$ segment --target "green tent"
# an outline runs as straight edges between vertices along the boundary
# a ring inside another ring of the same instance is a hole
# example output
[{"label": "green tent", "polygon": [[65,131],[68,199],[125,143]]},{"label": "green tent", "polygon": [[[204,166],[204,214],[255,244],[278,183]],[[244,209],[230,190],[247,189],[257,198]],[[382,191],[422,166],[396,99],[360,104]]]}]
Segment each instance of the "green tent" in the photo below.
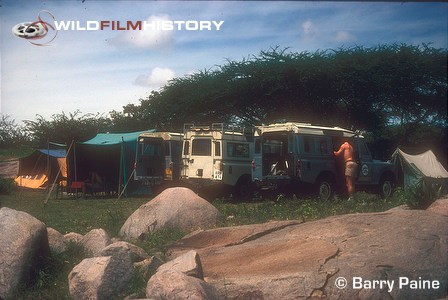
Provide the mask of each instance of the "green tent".
[{"label": "green tent", "polygon": [[448,190],[448,173],[431,150],[415,155],[407,154],[397,147],[397,149],[392,156],[392,160],[395,164],[397,168],[397,172],[400,176],[399,177],[403,182],[404,190],[411,192],[416,198],[433,198],[445,194]]},{"label": "green tent", "polygon": [[73,165],[76,166],[73,170],[71,174],[72,181],[85,181],[91,178],[91,173],[94,172],[100,176],[104,181],[107,192],[116,192],[120,193],[123,188],[131,177],[133,170],[138,136],[143,133],[155,132],[155,130],[148,130],[144,131],[125,133],[102,133],[98,134],[93,138],[87,141],[81,143],[77,143],[73,160]]}]

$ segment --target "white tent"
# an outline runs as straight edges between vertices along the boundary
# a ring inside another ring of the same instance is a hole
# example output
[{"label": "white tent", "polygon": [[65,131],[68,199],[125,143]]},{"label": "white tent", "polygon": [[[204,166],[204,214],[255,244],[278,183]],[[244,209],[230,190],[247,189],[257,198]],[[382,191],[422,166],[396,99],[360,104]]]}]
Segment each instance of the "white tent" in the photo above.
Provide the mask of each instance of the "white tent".
[{"label": "white tent", "polygon": [[414,155],[408,154],[397,148],[392,157],[398,170],[402,171],[404,187],[405,190],[411,192],[415,195],[419,194],[421,196],[423,191],[432,197],[446,193],[448,189],[448,172],[439,161],[432,151],[430,150],[420,154]]}]

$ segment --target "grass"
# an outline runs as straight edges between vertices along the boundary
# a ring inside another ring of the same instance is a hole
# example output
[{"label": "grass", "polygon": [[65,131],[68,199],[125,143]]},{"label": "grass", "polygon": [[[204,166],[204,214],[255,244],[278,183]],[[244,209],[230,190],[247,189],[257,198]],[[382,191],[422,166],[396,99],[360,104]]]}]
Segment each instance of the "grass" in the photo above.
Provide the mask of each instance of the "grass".
[{"label": "grass", "polygon": [[353,202],[345,199],[335,199],[328,201],[319,201],[313,198],[304,198],[298,199],[295,197],[290,198],[282,195],[261,202],[229,204],[220,198],[212,203],[216,206],[223,216],[220,226],[233,226],[267,222],[273,220],[296,220],[309,221],[324,218],[329,216],[353,213],[378,212],[387,210],[406,203],[406,196],[403,192],[398,190],[393,196],[387,199],[381,199],[378,195],[361,192],[355,194]]},{"label": "grass", "polygon": [[63,234],[73,231],[81,234],[85,234],[95,228],[102,228],[106,230],[111,237],[117,236],[119,230],[126,220],[137,208],[149,200],[144,198],[110,199],[55,199],[52,196],[46,204],[44,202],[46,195],[45,191],[32,191],[31,190],[14,192],[9,195],[0,195],[0,206],[4,206],[29,213],[33,216],[45,223],[47,227],[51,227],[57,230]]},{"label": "grass", "polygon": [[[117,236],[119,230],[129,216],[141,205],[147,202],[149,198],[103,199],[55,199],[51,197],[48,202],[44,204],[46,194],[42,191],[22,191],[18,190],[8,195],[0,195],[0,207],[6,207],[27,212],[51,227],[63,233],[74,232],[84,234],[95,228],[104,228],[112,238]],[[353,201],[348,202],[344,199],[323,202],[310,198],[289,198],[281,195],[260,201],[248,203],[230,203],[224,199],[214,200],[213,205],[221,212],[222,216],[219,226],[231,226],[266,222],[272,220],[298,220],[309,221],[339,214],[383,211],[402,204],[406,203],[406,196],[403,192],[399,191],[385,201],[374,194],[357,193]],[[35,281],[20,291],[16,299],[70,299],[67,276],[73,267],[81,261],[84,256],[79,246],[71,245],[68,252],[60,255],[51,255],[48,259],[46,266],[38,275]],[[166,245],[184,236],[187,232],[174,228],[169,228],[147,236],[145,240],[137,242],[139,246],[143,248],[150,254],[158,253],[164,255],[167,249]],[[137,274],[132,283],[129,291],[136,291],[142,293],[146,284]]]}]

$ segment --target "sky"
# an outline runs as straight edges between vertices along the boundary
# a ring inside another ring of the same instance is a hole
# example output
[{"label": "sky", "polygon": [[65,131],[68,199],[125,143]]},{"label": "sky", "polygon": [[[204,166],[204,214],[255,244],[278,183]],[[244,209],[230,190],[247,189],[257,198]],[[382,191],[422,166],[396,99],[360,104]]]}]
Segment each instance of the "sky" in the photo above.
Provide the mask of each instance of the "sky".
[{"label": "sky", "polygon": [[[448,3],[436,2],[403,3],[399,2],[380,2],[228,1],[211,2],[205,1],[72,1],[28,1],[2,0],[0,4],[0,26],[1,84],[0,113],[8,116],[20,124],[24,120],[35,120],[39,114],[49,120],[53,114],[80,112],[107,115],[111,110],[120,111],[127,104],[139,104],[139,99],[145,99],[154,91],[159,91],[170,79],[187,76],[196,72],[216,68],[230,60],[239,61],[275,47],[293,52],[324,50],[358,46],[371,47],[383,44],[402,43],[413,45],[428,43],[437,48],[448,48]],[[29,39],[17,36],[17,25],[32,21],[34,26],[41,26],[39,39]],[[63,23],[77,25],[72,28],[56,28]],[[141,30],[131,27],[141,23]]]}]

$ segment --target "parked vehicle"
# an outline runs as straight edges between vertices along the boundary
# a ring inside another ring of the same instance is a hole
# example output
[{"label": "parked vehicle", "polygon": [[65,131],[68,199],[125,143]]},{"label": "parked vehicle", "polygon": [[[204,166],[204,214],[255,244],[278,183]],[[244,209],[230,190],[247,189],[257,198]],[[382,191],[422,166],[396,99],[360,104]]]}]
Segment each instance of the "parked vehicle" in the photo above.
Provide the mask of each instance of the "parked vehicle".
[{"label": "parked vehicle", "polygon": [[333,151],[338,150],[344,138],[349,138],[359,157],[359,175],[356,182],[357,189],[369,187],[376,187],[378,191],[383,197],[391,196],[396,179],[393,164],[373,159],[363,137],[350,130],[334,127],[323,127],[302,123],[281,123],[256,127],[254,138],[255,149],[252,165],[252,180],[260,190],[275,190],[298,185],[311,186],[319,197],[324,200],[330,199],[338,188],[345,189],[344,180],[343,163],[334,157]]},{"label": "parked vehicle", "polygon": [[183,165],[181,178],[185,181],[199,189],[205,187],[213,185],[215,187],[218,185],[229,187],[234,197],[241,198],[248,197],[252,193],[251,168],[251,164],[253,152],[252,132],[246,133],[244,129],[232,127],[222,123],[215,123],[209,126],[200,126],[192,124],[185,124],[184,129],[183,152]]},{"label": "parked vehicle", "polygon": [[135,166],[134,179],[140,181],[143,185],[147,185],[151,186],[158,185],[166,181],[175,181],[179,180],[181,171],[181,164],[182,142],[183,134],[181,133],[165,132],[156,132],[152,133],[146,133],[139,135],[138,139]]}]

